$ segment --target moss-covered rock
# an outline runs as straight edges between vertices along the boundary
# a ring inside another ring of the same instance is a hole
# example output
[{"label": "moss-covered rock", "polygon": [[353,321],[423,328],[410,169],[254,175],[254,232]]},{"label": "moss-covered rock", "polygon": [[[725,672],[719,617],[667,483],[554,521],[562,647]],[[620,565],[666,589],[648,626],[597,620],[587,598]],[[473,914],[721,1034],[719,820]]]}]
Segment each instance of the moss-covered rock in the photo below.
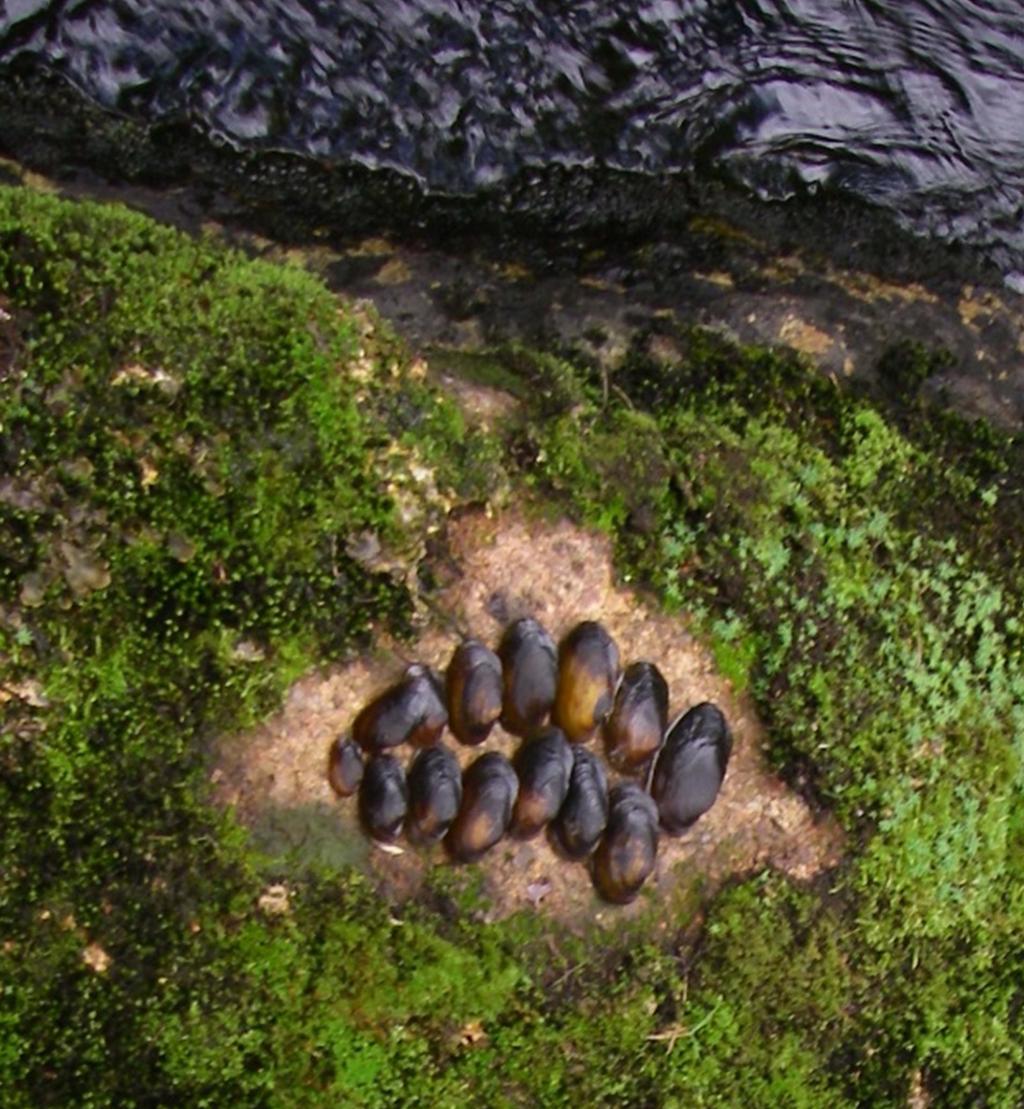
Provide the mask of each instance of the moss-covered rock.
[{"label": "moss-covered rock", "polygon": [[[895,409],[890,393],[874,398],[844,392],[795,359],[692,332],[682,338],[688,356],[674,371],[633,360],[619,370],[623,389],[656,421],[645,440],[655,487],[670,473],[669,490],[657,500],[657,525],[640,537],[595,513],[585,475],[601,473],[617,452],[602,439],[636,416],[620,404],[603,405],[597,381],[571,427],[544,425],[537,454],[550,487],[564,491],[582,516],[617,530],[629,570],[653,583],[667,603],[694,613],[716,644],[716,655],[750,688],[769,726],[768,754],[788,777],[836,813],[863,844],[836,882],[846,899],[842,937],[830,939],[850,973],[846,998],[824,1003],[821,1020],[845,1029],[846,1041],[829,1048],[859,1098],[904,1097],[914,1066],[948,1102],[1010,1103],[1024,1060],[1017,1046],[1020,995],[1007,945],[1021,938],[1020,790],[1024,777],[1024,673],[1021,632],[1022,573],[1011,514],[1021,487],[1020,442],[915,405]],[[810,1077],[820,1047],[803,1061],[792,1055],[801,1094],[751,1080],[765,1102],[827,1103]],[[751,925],[745,959],[778,958],[785,927]],[[749,1004],[780,1009],[799,1027],[800,1004],[779,991],[752,990]],[[834,974],[823,972],[810,1004],[818,1004]],[[823,1034],[811,1021],[810,1039]]]},{"label": "moss-covered rock", "polygon": [[[156,1011],[164,1024],[179,1004],[203,1010],[202,965],[228,957],[217,993],[244,971],[237,955],[215,956],[229,920],[224,911],[250,882],[229,830],[204,801],[205,746],[214,733],[259,719],[294,675],[363,641],[377,621],[401,631],[412,613],[411,590],[427,533],[442,521],[450,493],[429,457],[467,440],[450,405],[418,383],[395,346],[299,270],[273,269],[163,228],[123,209],[72,205],[25,191],[0,192],[0,280],[7,339],[3,375],[2,566],[3,747],[4,929],[17,1028],[5,1051],[6,1088],[27,1088],[34,1102],[80,1103],[90,1097],[128,1103],[164,1065],[147,1026]],[[90,942],[106,953],[102,971],[82,961]]]},{"label": "moss-covered rock", "polygon": [[[1012,511],[1021,495],[1019,443],[894,399],[844,393],[795,360],[691,331],[679,336],[682,364],[656,368],[635,355],[608,378],[551,355],[505,354],[489,367],[521,395],[521,413],[494,435],[478,432],[365,313],[342,307],[304,272],[259,265],[126,212],[0,190],[0,655],[3,670],[0,753],[0,1085],[9,1104],[498,1104],[821,1105],[901,1103],[919,1085],[939,1104],[1014,1104],[1024,1080],[1019,973],[1023,890],[1021,579]],[[397,911],[346,871],[290,875],[280,860],[258,858],[237,827],[207,804],[206,759],[211,736],[259,720],[298,672],[351,650],[379,626],[400,634],[415,618],[427,541],[450,509],[510,482],[611,532],[624,574],[647,583],[667,606],[688,611],[769,723],[769,756],[849,828],[853,853],[824,889],[798,889],[775,874],[753,875],[699,908],[705,921],[645,919],[602,936],[554,935],[539,915],[482,925],[467,880],[438,874],[431,897]]]}]

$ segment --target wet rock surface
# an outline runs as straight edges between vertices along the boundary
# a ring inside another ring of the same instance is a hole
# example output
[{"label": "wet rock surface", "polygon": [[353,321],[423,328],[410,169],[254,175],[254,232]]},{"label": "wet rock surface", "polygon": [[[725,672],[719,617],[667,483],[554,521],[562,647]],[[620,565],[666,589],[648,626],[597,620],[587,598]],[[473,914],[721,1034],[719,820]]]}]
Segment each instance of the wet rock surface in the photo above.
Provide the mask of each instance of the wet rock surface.
[{"label": "wet rock surface", "polygon": [[[405,340],[428,357],[437,379],[456,394],[463,386],[457,355],[512,342],[565,347],[611,372],[626,353],[638,348],[669,369],[679,355],[674,334],[680,325],[704,325],[740,342],[793,347],[835,379],[891,386],[887,355],[908,341],[941,354],[920,386],[923,397],[1013,430],[1024,424],[1024,296],[1004,284],[1000,272],[970,252],[915,238],[898,229],[881,213],[829,195],[795,204],[765,204],[724,185],[552,169],[506,185],[500,195],[469,198],[423,197],[410,182],[382,171],[320,166],[289,155],[242,156],[173,129],[147,129],[123,120],[110,135],[68,91],[47,89],[58,105],[44,120],[31,115],[34,89],[0,80],[1,149],[25,161],[7,164],[5,178],[57,189],[70,196],[120,200],[193,232],[212,231],[257,256],[300,262],[319,273],[333,290],[349,299],[369,299]],[[492,418],[500,418],[505,400],[496,398]]]}]

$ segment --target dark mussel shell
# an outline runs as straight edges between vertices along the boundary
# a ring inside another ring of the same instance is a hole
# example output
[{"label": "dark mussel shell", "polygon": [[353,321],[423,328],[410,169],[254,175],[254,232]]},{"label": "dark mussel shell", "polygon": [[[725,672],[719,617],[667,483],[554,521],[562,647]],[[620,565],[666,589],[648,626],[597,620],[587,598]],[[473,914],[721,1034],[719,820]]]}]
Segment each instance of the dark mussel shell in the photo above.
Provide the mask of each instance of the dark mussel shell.
[{"label": "dark mussel shell", "polygon": [[408,793],[408,808],[405,824],[406,835],[414,844],[425,844],[437,842],[446,834],[459,809],[462,796],[461,768],[452,752],[444,746],[438,745],[420,751],[413,761],[407,775]]},{"label": "dark mussel shell", "polygon": [[357,716],[352,727],[353,737],[360,746],[373,754],[407,742],[420,746],[429,746],[439,740],[448,719],[440,677],[431,669],[419,663],[408,667],[402,678],[363,708]]},{"label": "dark mussel shell", "polygon": [[676,721],[669,732],[655,765],[650,793],[657,804],[662,827],[671,834],[681,834],[711,807],[716,798],[724,778],[733,743],[732,736],[722,712],[712,703],[706,702],[693,707]]},{"label": "dark mussel shell", "polygon": [[504,728],[515,735],[526,736],[543,724],[550,712],[555,699],[557,672],[557,651],[554,641],[545,629],[533,618],[523,618],[510,625],[506,630],[499,647],[503,676],[503,701],[501,721]]},{"label": "dark mussel shell", "polygon": [[386,843],[394,842],[400,835],[407,810],[408,796],[406,776],[401,764],[391,755],[379,755],[369,761],[360,786],[358,804],[360,819],[366,831],[373,839]]},{"label": "dark mussel shell", "polygon": [[603,626],[594,621],[586,621],[576,626],[561,642],[558,652],[558,678],[553,720],[572,742],[583,742],[589,739],[612,710],[615,689],[619,676],[619,650]]},{"label": "dark mussel shell", "polygon": [[467,745],[477,745],[485,740],[502,712],[502,665],[498,656],[477,639],[466,639],[454,652],[446,673],[446,697],[451,731],[460,742]]},{"label": "dark mussel shell", "polygon": [[520,784],[513,812],[511,828],[514,835],[525,838],[535,835],[559,812],[567,795],[573,763],[572,749],[562,731],[555,727],[547,727],[526,741],[517,753],[513,764]]},{"label": "dark mussel shell", "polygon": [[551,827],[557,847],[570,859],[583,859],[593,851],[606,827],[609,813],[608,789],[606,773],[600,759],[585,747],[577,745],[573,747],[573,764],[567,796]]},{"label": "dark mussel shell", "polygon": [[364,772],[364,762],[361,748],[350,738],[341,734],[331,745],[328,757],[328,780],[335,793],[342,797],[347,797],[356,792],[362,780]]},{"label": "dark mussel shell", "polygon": [[602,898],[616,904],[627,904],[635,898],[655,866],[658,842],[658,810],[651,797],[635,783],[627,782],[617,786],[611,791],[608,826],[594,854],[593,867],[593,883]]},{"label": "dark mussel shell", "polygon": [[657,666],[646,662],[635,662],[627,667],[615,695],[613,709],[604,726],[605,747],[610,764],[620,771],[631,772],[643,767],[657,752],[665,735],[669,703],[669,693],[666,681]]},{"label": "dark mussel shell", "polygon": [[463,773],[463,797],[459,811],[446,836],[445,844],[452,857],[458,861],[471,862],[479,858],[502,838],[509,825],[518,790],[518,781],[510,762],[498,752],[488,752],[476,759]]}]

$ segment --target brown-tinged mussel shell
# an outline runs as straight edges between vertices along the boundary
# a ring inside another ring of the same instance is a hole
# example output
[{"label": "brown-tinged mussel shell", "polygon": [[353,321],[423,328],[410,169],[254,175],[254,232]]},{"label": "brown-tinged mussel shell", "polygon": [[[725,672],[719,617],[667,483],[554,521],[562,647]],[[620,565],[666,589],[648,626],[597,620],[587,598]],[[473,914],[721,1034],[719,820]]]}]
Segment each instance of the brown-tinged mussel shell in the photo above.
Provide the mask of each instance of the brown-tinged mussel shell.
[{"label": "brown-tinged mussel shell", "polygon": [[510,762],[500,753],[488,752],[478,757],[463,773],[463,795],[460,809],[445,838],[445,846],[456,861],[469,862],[477,860],[500,840],[508,828],[518,789],[518,780]]},{"label": "brown-tinged mussel shell", "polygon": [[407,775],[408,795],[408,809],[405,821],[405,832],[411,842],[422,845],[437,842],[446,834],[459,809],[462,797],[461,768],[453,753],[441,744],[421,750],[413,761]]},{"label": "brown-tinged mussel shell", "polygon": [[429,746],[439,740],[448,719],[440,678],[432,669],[420,664],[413,664],[407,668],[402,678],[363,708],[357,716],[352,727],[353,737],[366,752],[377,753],[408,742],[416,746]]},{"label": "brown-tinged mussel shell", "polygon": [[705,702],[692,708],[678,719],[670,729],[655,765],[650,791],[657,805],[662,827],[670,834],[681,834],[713,805],[724,778],[733,743],[732,736],[722,712],[713,703]]},{"label": "brown-tinged mussel shell", "polygon": [[570,859],[578,860],[587,857],[595,848],[607,825],[609,809],[607,777],[602,761],[584,746],[573,745],[573,766],[566,798],[551,826],[552,835],[559,850]]},{"label": "brown-tinged mussel shell", "polygon": [[625,773],[634,772],[644,767],[661,746],[666,731],[669,701],[669,693],[667,683],[656,665],[646,662],[635,662],[626,668],[615,695],[613,709],[604,726],[605,747],[610,765]]},{"label": "brown-tinged mussel shell", "polygon": [[602,899],[617,904],[627,904],[633,900],[655,867],[658,842],[658,810],[652,798],[635,783],[625,782],[611,790],[608,826],[594,854],[593,865],[593,882]]},{"label": "brown-tinged mussel shell", "polygon": [[557,815],[566,798],[573,764],[572,748],[559,728],[548,726],[525,741],[517,753],[513,764],[520,784],[512,816],[511,832],[521,838],[528,838],[540,832],[544,826]]},{"label": "brown-tinged mussel shell", "polygon": [[524,618],[514,622],[505,631],[499,649],[503,675],[503,698],[501,722],[506,730],[518,736],[527,736],[544,723],[555,701],[557,673],[557,650],[553,639],[537,621],[531,618]]},{"label": "brown-tinged mussel shell", "polygon": [[399,761],[390,755],[379,755],[369,760],[359,790],[358,806],[360,819],[366,831],[373,839],[385,843],[394,842],[400,835],[407,811],[408,797],[406,775]]},{"label": "brown-tinged mussel shell", "polygon": [[328,756],[328,781],[335,793],[342,797],[351,796],[358,789],[364,775],[364,762],[361,749],[353,740],[344,734],[335,739],[331,745]]},{"label": "brown-tinged mussel shell", "polygon": [[619,650],[601,623],[586,621],[577,625],[560,643],[558,651],[558,676],[553,722],[561,727],[571,742],[586,742],[612,711],[615,689],[619,676]]},{"label": "brown-tinged mussel shell", "polygon": [[446,674],[446,696],[450,729],[458,741],[467,745],[476,745],[484,741],[499,718],[502,710],[502,665],[498,656],[477,639],[467,639],[458,646],[451,659]]}]

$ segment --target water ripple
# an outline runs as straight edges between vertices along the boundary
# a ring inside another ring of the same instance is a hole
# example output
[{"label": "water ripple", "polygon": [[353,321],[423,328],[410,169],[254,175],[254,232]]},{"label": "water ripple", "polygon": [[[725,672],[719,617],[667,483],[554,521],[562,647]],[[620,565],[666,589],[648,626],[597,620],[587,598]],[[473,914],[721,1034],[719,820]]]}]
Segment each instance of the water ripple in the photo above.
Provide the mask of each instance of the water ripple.
[{"label": "water ripple", "polygon": [[917,230],[983,245],[1007,270],[1024,269],[1024,9],[1018,0],[685,0],[580,0],[571,6],[540,0],[165,0],[158,5],[129,0],[4,0],[0,5],[0,62],[32,54],[107,108],[154,118],[194,118],[228,142],[398,170],[434,191],[461,194],[500,182],[528,166],[594,164],[653,174],[708,166],[730,173],[769,199],[828,183],[890,208]]}]

